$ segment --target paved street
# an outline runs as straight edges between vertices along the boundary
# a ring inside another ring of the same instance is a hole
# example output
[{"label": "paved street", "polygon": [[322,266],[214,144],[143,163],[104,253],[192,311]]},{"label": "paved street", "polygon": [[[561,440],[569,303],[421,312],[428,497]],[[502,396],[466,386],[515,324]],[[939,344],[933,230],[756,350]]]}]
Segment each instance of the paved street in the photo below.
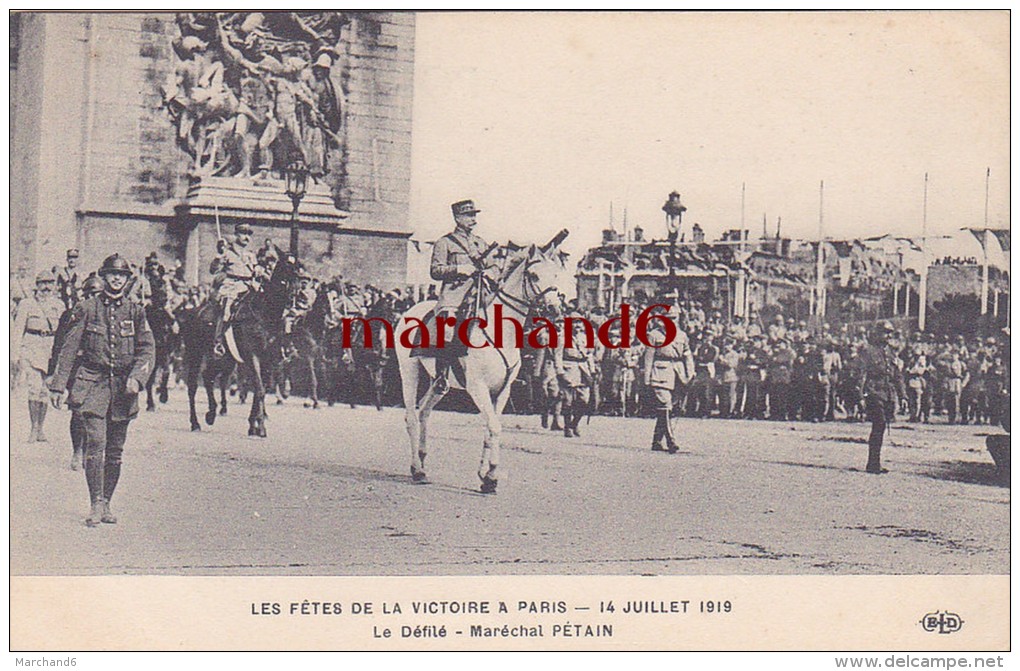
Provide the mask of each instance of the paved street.
[{"label": "paved street", "polygon": [[1009,572],[1009,487],[999,484],[982,436],[989,428],[895,424],[883,458],[890,472],[880,477],[864,474],[866,424],[819,424],[681,419],[683,454],[669,455],[648,451],[653,420],[596,417],[581,426],[583,438],[567,439],[539,428],[537,417],[506,416],[499,493],[493,497],[476,493],[482,429],[479,416],[444,412],[434,413],[427,466],[433,485],[415,486],[408,476],[409,454],[401,409],[303,408],[297,398],[280,407],[269,400],[268,440],[247,438],[246,409],[232,400],[229,414],[199,433],[189,432],[185,393],[174,390],[169,403],[131,424],[122,479],[112,505],[121,523],[86,529],[87,495],[83,473],[69,470],[68,413],[51,411],[46,424],[50,443],[26,445],[27,419],[23,398],[14,395],[11,443],[11,572],[16,575],[172,574],[177,575],[794,574],[980,574]]}]

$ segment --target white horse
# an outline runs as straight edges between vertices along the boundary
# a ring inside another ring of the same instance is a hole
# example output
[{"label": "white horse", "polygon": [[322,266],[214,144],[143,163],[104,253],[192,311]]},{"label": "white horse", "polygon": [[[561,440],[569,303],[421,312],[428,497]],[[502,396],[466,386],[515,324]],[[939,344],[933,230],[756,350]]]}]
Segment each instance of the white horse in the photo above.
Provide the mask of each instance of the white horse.
[{"label": "white horse", "polygon": [[[497,487],[501,429],[500,419],[521,366],[521,354],[516,341],[515,326],[506,319],[511,317],[521,325],[525,339],[529,331],[528,314],[544,302],[547,293],[555,289],[556,275],[565,268],[557,248],[569,233],[564,229],[544,247],[530,246],[507,253],[495,291],[495,301],[485,310],[484,323],[473,321],[467,332],[472,347],[457,360],[463,371],[464,387],[485,419],[486,429],[478,475],[483,493],[494,493]],[[413,306],[405,315],[397,329],[395,343],[406,413],[406,424],[411,446],[411,475],[414,482],[424,484],[428,482],[424,466],[427,450],[427,426],[429,415],[446,392],[438,393],[435,382],[435,358],[412,357],[412,350],[401,345],[401,333],[419,327],[411,318],[423,321],[436,302],[428,301]],[[494,312],[496,304],[501,305],[503,321],[500,347],[496,348],[496,328]],[[423,371],[432,382],[422,398],[418,398],[419,376]],[[451,385],[460,387],[459,381],[455,380],[451,370]]]}]

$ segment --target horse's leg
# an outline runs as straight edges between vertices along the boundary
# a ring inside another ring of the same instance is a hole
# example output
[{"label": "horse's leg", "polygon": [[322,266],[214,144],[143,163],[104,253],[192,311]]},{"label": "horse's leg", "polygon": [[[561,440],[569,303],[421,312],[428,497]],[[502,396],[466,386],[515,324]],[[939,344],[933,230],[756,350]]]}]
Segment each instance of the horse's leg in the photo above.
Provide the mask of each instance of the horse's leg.
[{"label": "horse's leg", "polygon": [[418,465],[421,469],[421,475],[424,480],[424,464],[427,454],[427,433],[428,421],[432,411],[446,394],[447,390],[437,394],[435,390],[435,385],[431,385],[419,404],[419,409],[417,413],[419,428],[417,446],[417,451]]},{"label": "horse's leg", "polygon": [[423,464],[423,456],[421,447],[424,443],[423,423],[420,421],[417,398],[419,375],[420,371],[418,362],[409,359],[405,367],[401,372],[402,393],[405,407],[405,423],[410,442],[412,459],[410,469],[413,482],[423,483],[427,482]]},{"label": "horse's leg", "polygon": [[229,374],[225,372],[220,378],[220,402],[219,415],[226,415],[228,406],[227,399],[227,388],[229,384]]},{"label": "horse's leg", "polygon": [[[482,481],[481,489],[482,493],[495,493],[498,479],[497,470],[499,459],[499,447],[501,431],[501,425],[499,414],[493,401],[488,387],[483,380],[469,380],[467,390],[486,423],[486,431],[478,473],[479,477]],[[509,393],[508,388],[503,388],[496,402],[501,407],[505,406]]]},{"label": "horse's leg", "polygon": [[197,416],[196,407],[196,395],[198,387],[198,383],[199,369],[201,365],[201,359],[191,361],[186,367],[186,382],[188,395],[190,422],[190,427],[192,431],[200,431],[201,427]]},{"label": "horse's leg", "polygon": [[208,409],[204,419],[207,425],[212,426],[215,422],[217,411],[217,404],[215,396],[215,383],[218,376],[223,374],[221,371],[215,369],[210,371],[207,367],[206,373],[203,377],[203,380],[207,396]]},{"label": "horse's leg", "polygon": [[168,388],[170,373],[170,365],[168,361],[160,370],[160,376],[157,390],[160,403],[165,405],[168,401]]},{"label": "horse's leg", "polygon": [[261,361],[253,352],[249,369],[254,387],[252,394],[252,405],[249,417],[249,435],[266,438],[267,434],[265,426],[265,409],[264,405],[265,389],[262,378]]},{"label": "horse's leg", "polygon": [[155,411],[156,408],[153,396],[153,386],[159,368],[154,368],[147,380],[145,385],[146,391],[146,411],[151,412]]},{"label": "horse's leg", "polygon": [[382,410],[382,404],[385,380],[384,379],[384,368],[380,365],[375,368],[371,375],[375,398],[375,404],[378,412]]},{"label": "horse's leg", "polygon": [[319,409],[318,388],[318,380],[316,372],[316,360],[317,358],[314,352],[308,356],[308,361],[310,380],[310,396],[312,403],[312,409]]}]

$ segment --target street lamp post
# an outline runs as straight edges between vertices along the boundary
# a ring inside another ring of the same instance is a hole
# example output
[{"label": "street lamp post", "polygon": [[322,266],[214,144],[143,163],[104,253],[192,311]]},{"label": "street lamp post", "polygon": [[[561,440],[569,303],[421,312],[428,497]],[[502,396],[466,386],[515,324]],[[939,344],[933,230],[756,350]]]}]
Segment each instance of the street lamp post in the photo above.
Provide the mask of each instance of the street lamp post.
[{"label": "street lamp post", "polygon": [[306,186],[308,171],[302,160],[293,161],[285,170],[286,195],[290,197],[293,205],[290,224],[290,253],[296,262],[298,258],[298,212],[300,203],[306,192]]},{"label": "street lamp post", "polygon": [[669,258],[669,271],[670,290],[679,296],[675,270],[675,256],[676,244],[681,225],[682,215],[687,209],[680,201],[680,194],[676,191],[672,191],[661,209],[666,213],[666,222],[670,249]]}]

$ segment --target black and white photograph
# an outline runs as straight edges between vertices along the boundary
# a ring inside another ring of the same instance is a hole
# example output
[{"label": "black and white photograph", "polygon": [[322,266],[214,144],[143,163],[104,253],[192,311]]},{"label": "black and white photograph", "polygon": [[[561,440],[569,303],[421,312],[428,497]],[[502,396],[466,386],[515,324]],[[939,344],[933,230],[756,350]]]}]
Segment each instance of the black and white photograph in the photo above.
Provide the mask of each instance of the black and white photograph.
[{"label": "black and white photograph", "polygon": [[[683,12],[182,11],[10,12],[9,213],[11,650],[852,650],[1008,651],[1010,647],[1010,12],[1000,11]],[[130,627],[154,601],[172,612]],[[219,619],[242,633],[216,639]],[[776,598],[770,628],[754,627]],[[861,614],[847,630],[841,608]]]}]

